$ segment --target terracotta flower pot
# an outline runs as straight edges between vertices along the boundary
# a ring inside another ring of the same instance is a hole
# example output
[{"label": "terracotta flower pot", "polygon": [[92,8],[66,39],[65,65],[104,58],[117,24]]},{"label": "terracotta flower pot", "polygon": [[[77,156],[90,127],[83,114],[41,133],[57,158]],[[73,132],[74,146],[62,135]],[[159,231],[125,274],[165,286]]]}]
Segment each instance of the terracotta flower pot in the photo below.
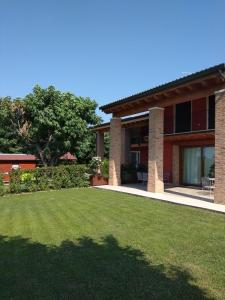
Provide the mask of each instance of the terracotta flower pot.
[{"label": "terracotta flower pot", "polygon": [[106,177],[101,176],[103,175],[95,174],[97,175],[92,175],[90,178],[90,185],[93,186],[108,185],[108,178]]}]

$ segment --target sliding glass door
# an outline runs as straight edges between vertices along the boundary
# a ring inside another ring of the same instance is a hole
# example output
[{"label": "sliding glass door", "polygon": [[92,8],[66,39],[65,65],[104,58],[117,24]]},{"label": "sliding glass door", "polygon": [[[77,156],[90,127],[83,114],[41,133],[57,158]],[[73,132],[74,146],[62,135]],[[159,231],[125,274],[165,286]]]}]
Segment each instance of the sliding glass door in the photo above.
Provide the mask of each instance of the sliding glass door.
[{"label": "sliding glass door", "polygon": [[184,148],[183,155],[183,183],[186,184],[195,185],[199,185],[201,182],[201,148],[199,147],[194,147],[190,148]]},{"label": "sliding glass door", "polygon": [[204,165],[203,176],[206,177],[215,177],[214,171],[215,165],[215,147],[204,147],[203,150],[203,160]]},{"label": "sliding glass door", "polygon": [[215,148],[212,146],[208,147],[194,147],[184,148],[183,151],[183,184],[190,185],[200,185],[201,183],[201,178],[204,177],[214,177],[214,174]]}]

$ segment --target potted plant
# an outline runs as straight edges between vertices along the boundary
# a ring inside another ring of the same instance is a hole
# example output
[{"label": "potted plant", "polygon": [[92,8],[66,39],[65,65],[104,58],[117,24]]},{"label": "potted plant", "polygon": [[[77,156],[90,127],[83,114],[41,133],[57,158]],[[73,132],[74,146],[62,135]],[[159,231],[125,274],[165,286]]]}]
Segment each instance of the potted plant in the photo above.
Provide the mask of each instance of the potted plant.
[{"label": "potted plant", "polygon": [[213,178],[215,178],[215,163],[213,163],[210,168],[208,175],[208,177]]},{"label": "potted plant", "polygon": [[90,169],[90,170],[92,174],[90,178],[90,185],[92,186],[107,185],[108,183],[108,167],[109,165],[107,160],[103,160],[102,162],[100,157],[93,157],[89,165]]}]

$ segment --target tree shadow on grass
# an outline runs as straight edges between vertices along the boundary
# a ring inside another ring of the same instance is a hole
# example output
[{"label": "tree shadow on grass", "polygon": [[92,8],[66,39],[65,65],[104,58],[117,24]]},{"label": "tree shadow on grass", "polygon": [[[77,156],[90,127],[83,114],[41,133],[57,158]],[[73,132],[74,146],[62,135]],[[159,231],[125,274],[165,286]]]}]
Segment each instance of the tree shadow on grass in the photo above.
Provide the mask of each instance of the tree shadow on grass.
[{"label": "tree shadow on grass", "polygon": [[0,236],[0,299],[112,299],[160,299],[164,300],[169,299],[177,300],[185,299],[190,300],[213,299],[208,297],[203,290],[193,284],[193,279],[189,273],[176,267],[171,267],[169,271],[169,275],[166,275],[164,265],[154,266],[145,260],[143,253],[130,247],[121,247],[113,236],[106,236],[99,244],[90,238],[84,237],[74,242],[70,241],[63,241],[60,246],[50,247],[40,243],[36,243],[21,237],[16,237],[12,238]]}]

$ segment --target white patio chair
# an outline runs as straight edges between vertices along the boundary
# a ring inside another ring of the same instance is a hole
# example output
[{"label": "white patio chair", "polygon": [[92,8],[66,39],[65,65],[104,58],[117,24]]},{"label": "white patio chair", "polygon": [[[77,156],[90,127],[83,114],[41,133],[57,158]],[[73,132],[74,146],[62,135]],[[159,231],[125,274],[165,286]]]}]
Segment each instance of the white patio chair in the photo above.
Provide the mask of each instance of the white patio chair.
[{"label": "white patio chair", "polygon": [[148,173],[144,172],[142,173],[143,175],[143,181],[144,183],[148,181]]},{"label": "white patio chair", "polygon": [[208,190],[210,194],[211,196],[211,194],[214,189],[214,180],[211,179],[213,178],[203,177],[202,178],[202,190]]},{"label": "white patio chair", "polygon": [[138,181],[143,182],[143,173],[141,172],[137,172],[137,177]]}]

